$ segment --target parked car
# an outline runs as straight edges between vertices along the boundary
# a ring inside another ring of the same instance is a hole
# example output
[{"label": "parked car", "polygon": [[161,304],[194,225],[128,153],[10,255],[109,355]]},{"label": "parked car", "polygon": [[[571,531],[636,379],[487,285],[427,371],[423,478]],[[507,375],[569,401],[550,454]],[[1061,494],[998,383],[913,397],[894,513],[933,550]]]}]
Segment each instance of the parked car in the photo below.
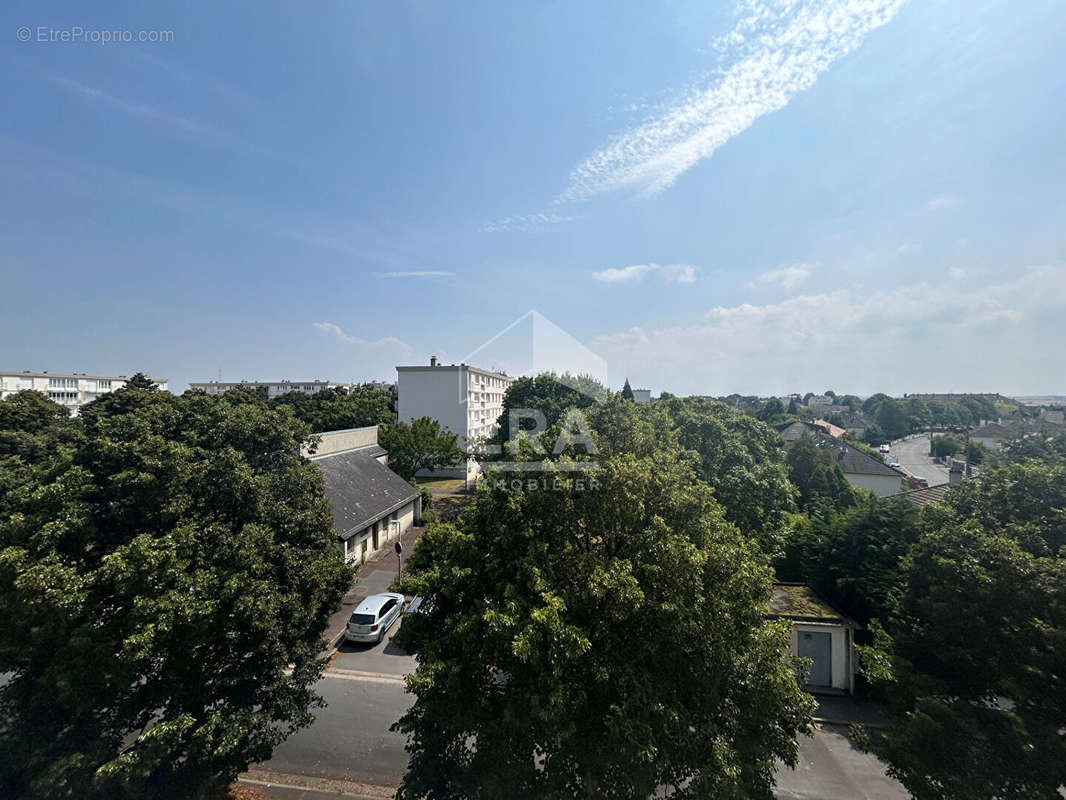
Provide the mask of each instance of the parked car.
[{"label": "parked car", "polygon": [[879,449],[881,453],[885,453],[886,454],[890,452],[890,444],[886,443],[881,444]]},{"label": "parked car", "polygon": [[363,643],[381,641],[388,630],[403,613],[405,595],[394,593],[383,593],[369,596],[363,600],[350,617],[345,632],[345,640]]}]

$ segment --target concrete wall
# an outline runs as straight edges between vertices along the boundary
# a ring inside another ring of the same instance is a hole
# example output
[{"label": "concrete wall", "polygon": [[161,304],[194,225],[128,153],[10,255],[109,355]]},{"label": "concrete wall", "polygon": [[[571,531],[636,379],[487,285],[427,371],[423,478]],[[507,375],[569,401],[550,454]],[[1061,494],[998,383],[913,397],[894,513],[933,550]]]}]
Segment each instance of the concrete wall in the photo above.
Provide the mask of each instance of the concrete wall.
[{"label": "concrete wall", "polygon": [[849,692],[854,690],[854,657],[851,651],[852,644],[849,630],[846,626],[798,622],[793,622],[791,652],[795,656],[798,650],[798,633],[805,631],[831,634],[831,671],[832,689]]},{"label": "concrete wall", "polygon": [[431,370],[398,370],[397,388],[398,392],[397,412],[399,421],[408,422],[421,417],[429,417],[436,420],[460,437],[460,446],[464,445],[467,432],[467,406],[468,390],[467,372],[464,368],[439,367]]},{"label": "concrete wall", "polygon": [[[349,429],[316,434],[321,439],[314,454],[320,456],[378,444],[378,426],[368,426],[368,427]],[[300,451],[305,457],[309,457],[309,451],[306,446]]]},{"label": "concrete wall", "polygon": [[[391,514],[381,518],[346,539],[342,544],[347,561],[358,562],[392,547],[394,541],[414,524],[416,515],[416,506],[420,503],[420,499],[410,502]],[[374,534],[375,524],[378,530],[378,547],[374,549]],[[389,524],[393,517],[399,525],[398,530]]]},{"label": "concrete wall", "polygon": [[849,474],[845,473],[845,477],[851,486],[871,490],[880,497],[884,497],[896,494],[903,490],[900,476],[865,475],[861,474]]}]

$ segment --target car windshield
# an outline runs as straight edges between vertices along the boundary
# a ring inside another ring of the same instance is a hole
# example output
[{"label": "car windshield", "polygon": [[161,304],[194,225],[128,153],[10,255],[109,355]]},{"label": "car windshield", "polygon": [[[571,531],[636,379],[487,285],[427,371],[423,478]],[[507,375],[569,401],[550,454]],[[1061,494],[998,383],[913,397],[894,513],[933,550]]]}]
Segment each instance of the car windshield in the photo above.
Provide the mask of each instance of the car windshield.
[{"label": "car windshield", "polygon": [[365,625],[373,624],[376,619],[374,615],[353,613],[349,621],[350,624]]}]

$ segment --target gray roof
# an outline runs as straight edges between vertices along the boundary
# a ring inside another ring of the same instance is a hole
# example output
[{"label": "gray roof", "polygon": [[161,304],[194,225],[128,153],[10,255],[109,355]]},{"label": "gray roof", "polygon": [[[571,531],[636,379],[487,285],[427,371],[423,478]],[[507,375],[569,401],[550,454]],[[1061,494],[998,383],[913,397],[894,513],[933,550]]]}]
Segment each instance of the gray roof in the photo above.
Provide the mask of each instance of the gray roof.
[{"label": "gray roof", "polygon": [[329,455],[314,459],[323,476],[327,497],[333,510],[335,530],[342,539],[348,536],[407,504],[419,496],[419,490],[377,461],[377,456],[385,452],[377,445]]},{"label": "gray roof", "polygon": [[766,616],[773,619],[780,618],[792,620],[845,625],[853,627],[860,627],[855,622],[835,608],[805,583],[778,582],[773,584],[771,598],[768,605]]},{"label": "gray roof", "polygon": [[920,507],[932,504],[937,504],[943,502],[945,496],[950,488],[950,484],[946,483],[933,486],[901,492],[897,496],[904,497],[909,501]]},{"label": "gray roof", "polygon": [[877,475],[890,476],[902,478],[906,475],[901,471],[889,466],[878,459],[852,446],[846,445],[839,445],[836,440],[829,439],[830,445],[825,446],[828,450],[831,446],[832,459],[845,475],[850,474]]}]

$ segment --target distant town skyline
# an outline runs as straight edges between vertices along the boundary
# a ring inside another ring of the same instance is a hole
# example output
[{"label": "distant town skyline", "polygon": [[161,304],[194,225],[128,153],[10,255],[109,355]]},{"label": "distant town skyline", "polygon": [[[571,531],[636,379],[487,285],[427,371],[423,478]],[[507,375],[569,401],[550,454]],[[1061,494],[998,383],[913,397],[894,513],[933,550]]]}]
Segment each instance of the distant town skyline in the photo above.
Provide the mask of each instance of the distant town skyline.
[{"label": "distant town skyline", "polygon": [[[1061,141],[1066,124],[1066,6],[1058,2],[835,0],[579,4],[321,4],[309,9],[268,1],[247,9],[119,2],[91,10],[69,0],[41,5],[17,0],[1,9],[5,74],[0,159],[0,367],[16,370],[167,375],[173,390],[213,380],[394,380],[396,364],[459,360],[531,307],[538,309],[607,364],[607,381],[682,394],[786,394],[792,391],[1066,393],[1066,160]],[[153,40],[96,44],[14,33],[73,27],[173,32]]]}]

